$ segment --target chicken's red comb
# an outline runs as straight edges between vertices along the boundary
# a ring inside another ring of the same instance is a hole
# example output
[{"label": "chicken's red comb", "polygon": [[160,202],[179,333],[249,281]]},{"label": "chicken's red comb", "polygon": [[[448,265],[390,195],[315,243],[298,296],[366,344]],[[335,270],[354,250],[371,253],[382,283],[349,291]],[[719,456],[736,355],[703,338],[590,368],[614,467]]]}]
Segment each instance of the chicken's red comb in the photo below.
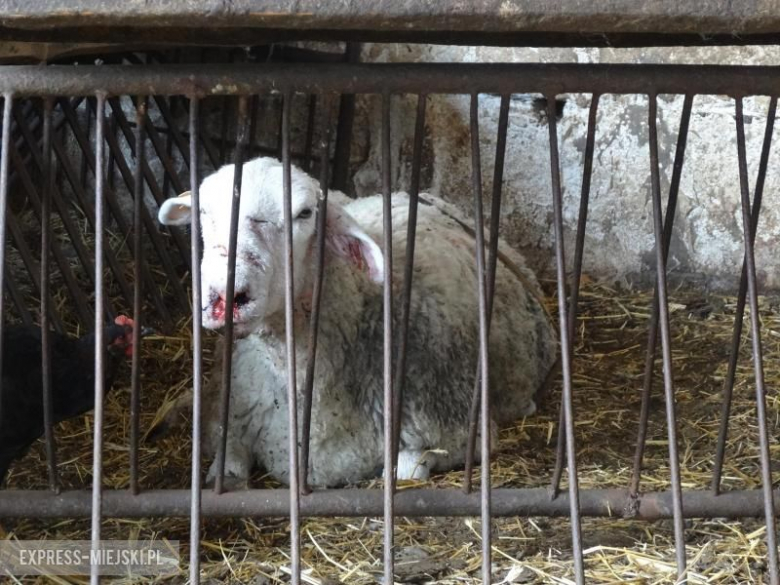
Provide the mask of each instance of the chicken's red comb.
[{"label": "chicken's red comb", "polygon": [[134,325],[134,321],[130,318],[126,316],[122,315],[120,315],[115,318],[115,324],[121,326],[128,326],[133,327]]}]

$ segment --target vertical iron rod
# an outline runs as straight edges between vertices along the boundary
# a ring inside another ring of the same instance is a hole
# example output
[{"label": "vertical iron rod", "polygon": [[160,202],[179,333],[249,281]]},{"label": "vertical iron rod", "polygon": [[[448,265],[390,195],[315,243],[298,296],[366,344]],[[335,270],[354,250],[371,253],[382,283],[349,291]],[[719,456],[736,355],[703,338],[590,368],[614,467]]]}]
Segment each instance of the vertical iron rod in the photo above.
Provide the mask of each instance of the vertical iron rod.
[{"label": "vertical iron rod", "polygon": [[[733,390],[735,379],[737,362],[743,326],[744,312],[747,294],[747,276],[745,259],[743,259],[732,340],[726,379],[723,388],[722,408],[715,460],[713,468],[712,491],[717,495],[720,491],[721,478],[729,427],[729,422]],[[764,139],[762,148],[751,213],[751,237],[754,244],[756,235],[762,202],[763,192],[772,140],[776,115],[777,97],[773,96],[770,100],[767,116]]]},{"label": "vertical iron rod", "polygon": [[330,109],[326,103],[323,113],[324,123],[321,159],[323,163],[320,168],[320,193],[317,206],[317,236],[315,266],[315,276],[312,294],[312,302],[307,349],[307,364],[303,392],[303,412],[301,444],[300,471],[301,478],[300,482],[301,494],[307,494],[311,491],[308,485],[309,454],[314,376],[315,370],[319,320],[324,273],[325,241],[327,226],[328,180],[329,167],[327,162],[330,145]]},{"label": "vertical iron rod", "polygon": [[750,311],[751,334],[756,392],[757,419],[759,430],[760,458],[766,528],[766,536],[770,583],[776,585],[780,582],[776,536],[771,461],[767,423],[766,402],[766,392],[764,384],[763,358],[760,327],[760,321],[753,242],[754,238],[751,222],[750,203],[744,129],[743,106],[742,96],[736,99],[736,119],[737,143],[745,250],[744,259],[746,268]]},{"label": "vertical iron rod", "polygon": [[[488,247],[487,292],[487,318],[488,336],[492,318],[495,278],[497,266],[500,213],[502,189],[510,100],[510,95],[502,95],[500,107],[492,192],[490,226],[490,239]],[[470,407],[463,492],[470,493],[472,488],[472,479],[478,420],[479,416],[481,388],[481,363],[478,361],[474,388]]]},{"label": "vertical iron rod", "polygon": [[[94,365],[95,385],[93,459],[92,515],[91,524],[92,551],[97,552],[101,533],[103,460],[102,453],[103,441],[104,399],[105,343],[101,309],[104,305],[104,280],[103,275],[105,231],[104,225],[105,215],[104,211],[105,113],[106,95],[98,92],[97,97],[95,135],[95,269],[95,318],[94,322],[95,332],[95,361]],[[100,582],[99,565],[92,564],[90,580],[91,585],[96,585]]]},{"label": "vertical iron rod", "polygon": [[490,415],[487,304],[485,285],[485,267],[484,224],[482,198],[482,185],[479,143],[478,94],[474,92],[471,96],[470,115],[471,151],[472,169],[472,186],[474,202],[477,276],[479,323],[479,352],[481,400],[481,495],[482,581],[485,585],[491,585],[492,563],[491,510],[490,435],[491,422]]},{"label": "vertical iron rod", "polygon": [[238,101],[237,126],[238,131],[234,159],[235,163],[231,207],[231,216],[226,283],[223,367],[222,371],[220,405],[220,429],[221,435],[217,455],[217,473],[214,490],[218,494],[224,492],[224,474],[229,412],[232,365],[233,330],[233,314],[235,290],[235,279],[239,213],[244,157],[248,134],[248,108],[246,96],[241,96]]},{"label": "vertical iron rod", "polygon": [[192,260],[191,265],[192,289],[193,366],[192,459],[189,572],[191,585],[199,585],[200,579],[201,470],[201,456],[202,366],[202,294],[201,285],[200,242],[201,226],[200,221],[198,157],[199,99],[193,96],[190,100],[189,133],[190,143],[189,151],[190,187],[192,201],[191,212],[191,240]]},{"label": "vertical iron rod", "polygon": [[584,583],[578,478],[577,474],[574,417],[572,398],[572,379],[570,346],[565,285],[565,253],[563,236],[562,201],[556,116],[556,95],[546,95],[550,153],[552,193],[554,210],[555,249],[557,274],[557,290],[561,344],[564,349],[561,353],[561,360],[563,380],[563,399],[565,419],[566,454],[569,484],[570,509],[575,577],[577,584]]},{"label": "vertical iron rod", "polygon": [[[579,212],[575,242],[575,252],[572,279],[570,286],[569,311],[568,318],[569,361],[573,362],[573,350],[577,316],[580,284],[584,250],[585,232],[587,220],[592,172],[598,106],[601,94],[593,94],[590,106],[587,129]],[[565,414],[562,402],[559,411],[558,434],[556,448],[556,457],[553,475],[551,483],[551,494],[553,499],[559,495],[565,460],[566,437],[565,430]]]},{"label": "vertical iron rod", "polygon": [[384,470],[385,474],[384,489],[384,584],[389,585],[394,582],[394,509],[395,470],[393,464],[393,385],[392,356],[393,352],[392,291],[393,274],[392,253],[391,155],[390,119],[391,95],[385,92],[382,97],[382,173],[383,195],[383,251],[384,259],[383,312],[384,334],[383,342],[384,403]]},{"label": "vertical iron rod", "polygon": [[657,284],[663,365],[664,384],[666,404],[668,443],[673,501],[673,519],[678,579],[684,579],[687,571],[682,508],[680,469],[677,441],[677,425],[671,351],[671,339],[668,309],[666,274],[666,262],[663,243],[663,228],[658,161],[657,119],[657,96],[650,93],[648,114],[652,196],[657,274]]},{"label": "vertical iron rod", "polygon": [[289,468],[291,555],[291,585],[299,585],[301,576],[300,557],[300,525],[299,508],[300,504],[298,454],[298,424],[294,313],[294,288],[292,196],[290,146],[290,112],[292,105],[292,92],[286,92],[283,98],[282,121],[282,150],[284,203],[283,210],[285,234],[285,320],[287,365],[289,433]]},{"label": "vertical iron rod", "polygon": [[[5,315],[3,292],[6,284],[5,273],[6,230],[7,220],[7,207],[9,156],[11,132],[11,117],[13,102],[13,96],[8,93],[3,96],[2,133],[0,139],[0,376],[2,372],[3,363],[2,363]],[[0,392],[0,421],[3,415],[2,392]]]},{"label": "vertical iron rod", "polygon": [[[315,126],[318,94],[310,94],[308,101],[308,113],[303,156],[303,169],[307,172],[311,171],[312,155],[312,150]],[[326,156],[325,161],[328,157],[328,151],[324,152]],[[329,128],[325,128],[324,131],[329,131]]]},{"label": "vertical iron rod", "polygon": [[[648,426],[650,403],[650,399],[654,376],[654,368],[658,337],[659,316],[658,291],[656,286],[654,293],[648,336],[638,430],[632,474],[629,492],[635,501],[640,487],[642,465]],[[679,188],[685,153],[693,98],[693,94],[686,94],[683,105],[677,143],[666,213],[663,220],[663,233],[662,242],[664,263],[668,260],[671,238],[675,219]]]},{"label": "vertical iron rod", "polygon": [[398,342],[398,352],[394,383],[393,416],[394,427],[393,432],[393,467],[397,468],[402,420],[402,407],[404,386],[406,374],[406,364],[408,332],[411,308],[411,297],[414,266],[414,260],[422,151],[424,138],[426,106],[427,97],[424,93],[418,97],[412,163],[412,172],[409,196],[406,248],[401,315]]},{"label": "vertical iron rod", "polygon": [[134,197],[133,227],[134,265],[133,318],[134,323],[132,345],[131,391],[130,410],[131,419],[130,438],[130,490],[136,496],[139,492],[138,444],[140,433],[139,425],[140,415],[140,376],[141,372],[140,361],[140,333],[143,325],[142,321],[143,275],[141,269],[143,261],[143,252],[142,239],[143,233],[142,210],[144,191],[142,169],[145,153],[145,130],[147,106],[147,98],[138,96],[136,100],[135,156],[136,160],[133,177]]},{"label": "vertical iron rod", "polygon": [[43,146],[44,166],[42,175],[43,183],[41,209],[41,297],[40,301],[41,315],[41,355],[44,428],[49,485],[52,491],[57,492],[58,487],[56,448],[54,432],[54,422],[52,384],[52,347],[50,317],[51,309],[50,286],[51,204],[54,175],[51,141],[52,137],[52,114],[53,100],[47,97],[44,101],[43,124]]}]

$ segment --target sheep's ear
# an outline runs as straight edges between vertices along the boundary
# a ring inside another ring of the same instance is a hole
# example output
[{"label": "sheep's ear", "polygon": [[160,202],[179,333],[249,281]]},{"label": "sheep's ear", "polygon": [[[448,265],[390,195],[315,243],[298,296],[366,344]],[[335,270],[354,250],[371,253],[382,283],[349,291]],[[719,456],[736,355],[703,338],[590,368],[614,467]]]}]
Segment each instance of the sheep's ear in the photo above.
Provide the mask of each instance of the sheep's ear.
[{"label": "sheep's ear", "polygon": [[354,268],[366,272],[372,281],[379,283],[383,282],[384,276],[384,259],[381,249],[368,234],[363,231],[354,219],[338,204],[329,202],[327,209],[327,221],[326,242],[329,249],[334,253],[349,262]]},{"label": "sheep's ear", "polygon": [[191,223],[191,208],[192,204],[190,191],[187,191],[176,197],[167,199],[160,207],[158,214],[158,218],[159,222],[165,225],[186,225]]}]

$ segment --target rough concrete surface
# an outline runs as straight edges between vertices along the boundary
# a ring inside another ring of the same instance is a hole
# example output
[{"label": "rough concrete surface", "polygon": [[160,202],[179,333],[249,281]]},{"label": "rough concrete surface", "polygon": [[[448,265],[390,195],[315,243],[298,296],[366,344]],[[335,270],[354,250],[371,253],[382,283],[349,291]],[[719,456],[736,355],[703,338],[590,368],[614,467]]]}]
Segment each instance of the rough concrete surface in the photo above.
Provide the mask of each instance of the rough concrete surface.
[{"label": "rough concrete surface", "polygon": [[[734,101],[722,96],[697,96],[694,101],[674,233],[668,265],[672,282],[699,280],[714,288],[731,289],[738,283],[743,251]],[[586,273],[599,278],[651,281],[654,277],[653,215],[650,191],[647,96],[605,96],[600,101],[584,264]],[[538,96],[515,95],[511,103],[503,190],[502,235],[526,253],[537,269],[551,274],[554,270],[551,185],[546,114]],[[780,63],[780,47],[667,48],[649,49],[519,49],[410,45],[368,45],[364,47],[363,61],[550,62],[692,63],[774,65]],[[428,101],[422,188],[445,198],[470,213],[473,206],[470,182],[469,96],[430,96]],[[590,95],[560,95],[565,102],[558,126],[567,259],[571,262],[580,195]],[[381,101],[372,97],[360,100],[356,129],[366,147],[353,149],[354,191],[359,196],[381,191]],[[772,149],[766,183],[763,209],[757,237],[756,256],[760,282],[771,289],[780,286],[780,257],[775,253],[780,228],[778,148]],[[392,113],[393,189],[409,188],[416,96],[394,97]],[[683,96],[658,96],[658,124],[662,195],[667,198],[683,101]],[[481,94],[479,122],[485,209],[489,209],[500,97]],[[751,192],[754,186],[765,125],[768,97],[745,99],[745,126]]]}]

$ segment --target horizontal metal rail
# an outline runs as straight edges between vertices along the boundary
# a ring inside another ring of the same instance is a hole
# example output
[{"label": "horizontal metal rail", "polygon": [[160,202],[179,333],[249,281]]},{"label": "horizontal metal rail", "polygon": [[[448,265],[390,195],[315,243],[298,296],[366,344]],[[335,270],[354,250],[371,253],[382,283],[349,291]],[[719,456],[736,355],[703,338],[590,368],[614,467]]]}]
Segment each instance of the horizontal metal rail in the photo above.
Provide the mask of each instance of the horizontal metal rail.
[{"label": "horizontal metal rail", "polygon": [[[89,517],[92,508],[91,493],[85,490],[70,490],[56,494],[43,490],[1,490],[0,495],[0,518],[18,518]],[[170,517],[190,517],[191,493],[189,489],[155,489],[134,495],[128,490],[105,490],[102,496],[102,516],[130,518],[163,516]],[[265,489],[234,491],[215,494],[212,489],[201,491],[201,507],[203,517],[288,517],[290,512],[289,489]],[[581,489],[579,493],[581,515],[591,517],[621,517],[629,504],[633,507],[638,501],[638,513],[630,513],[632,518],[655,520],[673,517],[672,491],[646,493],[633,500],[625,489]],[[395,516],[439,517],[480,516],[481,500],[478,491],[467,495],[460,489],[412,489],[399,490],[394,497]],[[383,515],[383,491],[379,489],[331,489],[300,496],[300,517],[362,517]],[[739,490],[715,495],[710,491],[683,491],[683,517],[688,518],[732,518],[761,517],[764,512],[762,490]],[[568,517],[570,513],[568,494],[564,493],[552,500],[548,488],[516,489],[499,488],[491,492],[491,517],[524,516],[543,516]],[[780,490],[775,495],[775,514],[780,514]]]},{"label": "horizontal metal rail", "polygon": [[717,94],[735,96],[780,94],[780,68],[764,66],[722,66],[629,64],[426,64],[258,64],[115,66],[3,66],[0,78],[0,93],[21,96],[93,95],[98,91],[111,95],[239,95],[270,91],[361,93],[437,93],[464,94],[473,92],[500,93],[542,92],[547,93]]}]

